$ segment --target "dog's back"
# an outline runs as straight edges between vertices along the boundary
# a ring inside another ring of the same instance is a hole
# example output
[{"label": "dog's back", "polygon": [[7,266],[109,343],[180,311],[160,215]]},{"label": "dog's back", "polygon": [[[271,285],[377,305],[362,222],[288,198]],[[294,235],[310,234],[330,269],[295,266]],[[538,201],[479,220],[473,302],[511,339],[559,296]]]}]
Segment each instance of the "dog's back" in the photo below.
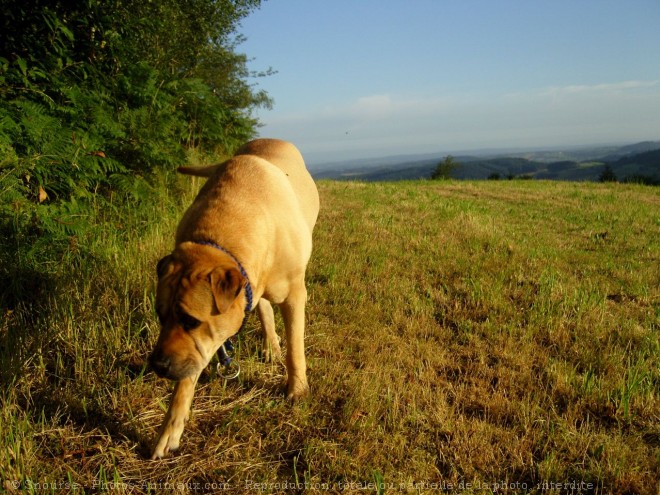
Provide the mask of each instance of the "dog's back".
[{"label": "dog's back", "polygon": [[[275,139],[256,139],[245,144],[238,149],[234,156],[250,155],[264,159],[281,170],[285,173],[298,199],[306,222],[311,232],[316,222],[319,210],[319,198],[316,186],[305,165],[302,155],[294,145],[288,142]],[[178,171],[183,174],[202,177],[212,177],[219,167],[224,167],[225,163],[203,167],[179,167]]]},{"label": "dog's back", "polygon": [[245,144],[236,152],[235,156],[244,155],[253,155],[264,159],[282,170],[288,178],[298,199],[310,231],[313,229],[319,212],[319,198],[316,186],[305,165],[302,155],[294,145],[288,142],[274,139],[257,139]]}]

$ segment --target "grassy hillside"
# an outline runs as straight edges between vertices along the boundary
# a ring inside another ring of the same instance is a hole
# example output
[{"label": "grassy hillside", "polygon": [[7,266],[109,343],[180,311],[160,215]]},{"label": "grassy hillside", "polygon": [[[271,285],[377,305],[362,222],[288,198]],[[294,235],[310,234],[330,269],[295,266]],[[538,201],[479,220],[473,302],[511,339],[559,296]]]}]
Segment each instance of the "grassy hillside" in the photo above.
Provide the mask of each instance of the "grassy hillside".
[{"label": "grassy hillside", "polygon": [[239,380],[223,384],[211,369],[200,381],[180,453],[160,462],[146,460],[166,407],[171,384],[144,370],[144,361],[159,331],[152,304],[156,260],[168,251],[181,210],[167,205],[190,202],[191,194],[163,196],[163,210],[140,216],[126,212],[96,219],[103,230],[82,249],[62,259],[59,272],[38,291],[4,310],[0,331],[1,409],[0,471],[5,491],[18,486],[42,493],[75,486],[86,491],[159,492],[165,489],[210,491],[222,485],[234,492],[291,492],[291,484],[348,493],[429,493],[435,488],[505,493],[525,488],[537,493],[565,493],[580,485],[584,493],[657,493],[660,474],[659,330],[660,312],[660,190],[636,185],[526,181],[359,183],[320,181],[322,206],[308,278],[309,293],[307,342],[311,398],[294,407],[283,400],[283,365],[261,363],[255,315],[240,338],[238,352],[243,372]]}]

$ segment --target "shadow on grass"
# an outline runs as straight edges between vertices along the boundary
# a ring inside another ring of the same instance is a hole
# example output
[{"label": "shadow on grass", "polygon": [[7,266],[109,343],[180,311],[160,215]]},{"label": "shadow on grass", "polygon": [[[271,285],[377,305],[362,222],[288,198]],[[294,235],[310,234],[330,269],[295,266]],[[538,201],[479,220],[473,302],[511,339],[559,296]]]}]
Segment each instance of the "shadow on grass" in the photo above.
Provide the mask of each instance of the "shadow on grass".
[{"label": "shadow on grass", "polygon": [[[47,426],[40,434],[40,444],[46,457],[72,460],[89,458],[97,448],[94,443],[120,439],[137,446],[136,454],[145,458],[150,456],[150,439],[144,437],[144,433],[125,421],[122,414],[98,396],[98,391],[88,390],[76,380],[76,350],[79,343],[68,342],[56,325],[65,314],[75,320],[76,302],[67,295],[83,276],[76,267],[98,266],[100,260],[65,241],[48,243],[37,235],[19,237],[11,226],[0,225],[0,398],[12,402],[32,423],[37,422]],[[115,362],[113,367],[131,381],[141,378],[145,371],[144,362],[137,362],[133,352]],[[81,434],[69,438],[63,436],[71,427]]]},{"label": "shadow on grass", "polygon": [[[48,338],[44,323],[50,310],[49,295],[58,284],[58,277],[44,269],[40,269],[34,259],[26,259],[15,249],[11,249],[6,236],[4,242],[0,246],[0,318],[0,388],[5,389],[13,384],[20,376],[23,365]],[[4,236],[7,232],[1,231],[0,236]]]},{"label": "shadow on grass", "polygon": [[[46,384],[42,384],[31,391],[29,398],[22,396],[18,398],[17,405],[33,418],[37,418],[46,425],[52,425],[42,433],[42,453],[54,458],[69,459],[78,457],[82,459],[100,453],[111,444],[124,441],[128,444],[136,446],[135,453],[144,460],[151,456],[151,438],[145,437],[145,431],[127,421],[122,411],[118,411],[112,408],[110,403],[79,390],[74,380],[51,376]],[[138,373],[137,369],[126,370],[128,377]],[[59,382],[67,382],[66,386],[60,386]],[[70,435],[73,430],[76,434]]]}]

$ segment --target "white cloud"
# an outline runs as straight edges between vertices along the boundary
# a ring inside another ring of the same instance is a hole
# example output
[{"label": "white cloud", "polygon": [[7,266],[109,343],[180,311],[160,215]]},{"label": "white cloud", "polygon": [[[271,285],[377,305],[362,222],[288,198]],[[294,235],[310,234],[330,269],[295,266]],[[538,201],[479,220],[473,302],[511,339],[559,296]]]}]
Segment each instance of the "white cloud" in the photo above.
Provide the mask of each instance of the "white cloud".
[{"label": "white cloud", "polygon": [[356,114],[368,117],[380,117],[388,114],[394,109],[392,98],[388,95],[371,95],[373,96],[360,97],[355,104],[352,105],[352,111]]},{"label": "white cloud", "polygon": [[557,97],[557,96],[581,94],[597,94],[627,91],[653,87],[658,85],[660,81],[656,80],[648,81],[630,80],[613,83],[603,83],[591,85],[572,85],[551,87],[541,91],[541,95]]}]

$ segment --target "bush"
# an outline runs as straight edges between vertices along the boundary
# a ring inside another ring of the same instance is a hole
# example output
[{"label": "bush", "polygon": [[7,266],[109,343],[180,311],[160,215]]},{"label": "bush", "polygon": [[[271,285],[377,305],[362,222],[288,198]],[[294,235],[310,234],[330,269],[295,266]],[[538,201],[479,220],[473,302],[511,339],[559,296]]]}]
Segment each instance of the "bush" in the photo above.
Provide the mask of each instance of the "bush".
[{"label": "bush", "polygon": [[22,293],[29,295],[69,251],[84,250],[97,233],[98,210],[114,210],[117,204],[130,205],[136,210],[154,208],[160,198],[152,184],[163,181],[171,186],[175,167],[185,162],[190,149],[203,156],[225,156],[254,135],[257,122],[250,114],[255,107],[271,105],[268,96],[249,85],[245,56],[235,52],[240,39],[234,32],[239,20],[259,6],[259,0],[164,0],[156,3],[133,0],[91,0],[84,2],[33,0],[22,2],[0,0],[3,15],[0,19],[0,281],[3,285],[0,303],[8,304]]},{"label": "bush", "polygon": [[171,177],[176,166],[186,161],[187,149],[196,148],[202,155],[225,155],[254,135],[257,122],[251,115],[252,108],[271,104],[265,93],[255,91],[247,81],[246,56],[234,52],[240,39],[234,34],[238,21],[259,5],[259,0],[165,0],[161,2],[143,2],[136,0],[91,0],[84,2],[33,0],[26,3],[0,0],[3,16],[0,21],[0,228],[5,242],[3,252],[15,255],[17,250],[40,242],[46,251],[69,245],[72,236],[82,237],[90,231],[87,209],[112,197],[143,203],[155,199],[150,185],[156,177]]}]

